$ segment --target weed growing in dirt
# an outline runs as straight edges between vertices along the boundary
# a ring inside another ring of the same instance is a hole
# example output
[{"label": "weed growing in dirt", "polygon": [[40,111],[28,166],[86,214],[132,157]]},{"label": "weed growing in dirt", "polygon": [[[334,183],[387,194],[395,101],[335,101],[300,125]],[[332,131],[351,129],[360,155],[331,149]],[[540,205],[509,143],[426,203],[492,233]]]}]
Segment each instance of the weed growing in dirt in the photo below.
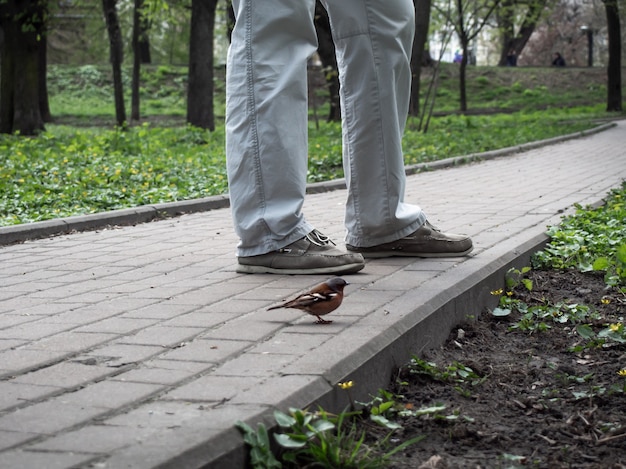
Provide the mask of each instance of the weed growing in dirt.
[{"label": "weed growing in dirt", "polygon": [[[396,468],[427,466],[436,457],[443,467],[541,467],[594,469],[624,465],[623,442],[626,437],[626,368],[624,364],[626,296],[625,282],[619,279],[620,247],[625,241],[621,233],[624,225],[623,203],[626,186],[610,193],[610,201],[602,207],[591,207],[592,216],[581,206],[576,212],[584,221],[570,219],[561,227],[564,232],[574,225],[575,240],[560,235],[554,240],[569,249],[549,246],[555,265],[571,264],[560,269],[535,265],[508,271],[502,288],[493,291],[499,302],[493,313],[469,320],[451,333],[446,343],[440,348],[425,351],[402,368],[391,388],[407,402],[447,406],[459,419],[437,419],[432,416],[408,417],[400,422],[407,437],[418,432],[428,437],[405,454]],[[597,258],[609,258],[607,271],[600,270]],[[577,269],[584,264],[597,267],[582,273]],[[483,380],[465,373],[467,367]],[[593,248],[593,253],[586,261],[580,262]],[[610,242],[602,243],[597,234]],[[556,251],[566,256],[557,259]]]},{"label": "weed growing in dirt", "polygon": [[[342,412],[336,415],[321,409],[315,412],[292,408],[286,413],[279,411],[274,411],[274,417],[279,428],[273,436],[280,449],[276,456],[272,453],[267,429],[263,424],[259,424],[256,431],[240,420],[237,425],[244,434],[244,440],[250,448],[250,459],[253,468],[307,467],[311,465],[321,468],[346,468],[375,469],[387,467],[393,455],[420,441],[424,436],[415,437],[398,444],[392,441],[393,431],[402,427],[383,416],[392,414],[391,408],[395,406],[390,394],[384,394],[368,403],[359,403],[366,407],[354,411],[355,402],[350,398],[353,410]],[[361,426],[369,414],[369,421],[387,430],[386,436],[373,442],[366,441],[367,433]],[[353,381],[338,384],[340,388],[348,392],[353,385]]]},{"label": "weed growing in dirt", "polygon": [[[552,240],[545,249],[534,254],[532,262],[534,268],[575,269],[582,272],[600,271],[604,273],[604,278],[607,288],[614,287],[622,293],[626,293],[626,226],[623,222],[626,218],[626,181],[621,187],[611,191],[601,207],[583,207],[577,204],[575,214],[564,218],[559,226],[549,227],[548,233]],[[530,272],[530,266],[519,269],[511,268],[506,275],[507,292],[500,290],[492,291],[493,295],[500,295],[499,306],[491,312],[495,317],[505,317],[515,312],[520,314],[520,319],[510,328],[526,332],[544,331],[552,327],[551,323],[574,324],[576,333],[587,342],[572,347],[572,351],[580,351],[586,348],[606,346],[611,343],[626,344],[626,333],[623,323],[606,324],[598,331],[594,330],[595,323],[603,317],[587,305],[562,301],[553,304],[546,300],[535,298],[539,304],[532,307],[513,295],[513,289],[522,288],[529,292],[533,291],[533,281],[524,276]],[[605,296],[601,302],[607,305],[611,303],[611,299]],[[622,297],[616,301],[625,301]]]},{"label": "weed growing in dirt", "polygon": [[453,388],[463,396],[468,397],[472,395],[472,388],[481,384],[488,378],[485,376],[481,376],[468,366],[456,361],[442,369],[434,363],[428,362],[414,355],[407,367],[409,373],[427,376],[434,380],[452,384]]},{"label": "weed growing in dirt", "polygon": [[[575,214],[564,218],[559,226],[548,227],[551,240],[545,249],[534,254],[532,262],[534,268],[575,269],[582,272],[603,272],[608,294],[601,299],[601,305],[610,305],[613,300],[624,304],[626,289],[626,206],[626,181],[621,187],[611,190],[601,207],[584,207],[577,205]],[[580,353],[590,349],[602,349],[626,344],[626,330],[623,317],[610,318],[588,305],[566,301],[553,302],[532,295],[533,281],[525,276],[531,272],[530,266],[522,269],[511,268],[506,275],[507,292],[501,289],[491,293],[500,296],[499,305],[491,313],[499,319],[516,313],[519,317],[509,330],[530,333],[546,331],[556,325],[569,328],[573,343],[567,350],[573,353]],[[576,393],[577,398],[602,395],[606,392],[624,392],[624,387],[620,382],[610,388],[590,386],[590,390]],[[531,295],[534,305],[530,306],[515,294],[516,289]],[[577,383],[592,381],[594,376],[590,374],[582,377],[567,377]],[[619,294],[611,298],[608,292],[612,289]]]}]

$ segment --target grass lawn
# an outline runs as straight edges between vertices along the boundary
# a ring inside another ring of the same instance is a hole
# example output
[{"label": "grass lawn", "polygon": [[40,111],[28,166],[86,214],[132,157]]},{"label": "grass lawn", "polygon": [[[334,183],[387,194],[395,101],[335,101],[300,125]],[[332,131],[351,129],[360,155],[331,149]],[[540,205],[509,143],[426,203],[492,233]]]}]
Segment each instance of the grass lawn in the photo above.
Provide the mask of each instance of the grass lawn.
[{"label": "grass lawn", "polygon": [[[18,224],[88,213],[223,194],[228,191],[225,166],[223,114],[224,90],[222,76],[216,79],[216,112],[218,123],[216,131],[210,132],[185,125],[185,70],[162,67],[145,68],[142,78],[142,103],[143,121],[123,130],[113,128],[114,112],[111,86],[106,67],[51,67],[49,82],[51,109],[55,120],[40,137],[0,136],[0,151],[3,163],[0,167],[0,226]],[[412,164],[507,147],[592,128],[601,120],[620,116],[604,113],[604,76],[602,71],[591,69],[571,69],[567,70],[482,67],[469,68],[468,90],[470,114],[457,114],[458,79],[456,66],[450,64],[443,68],[436,94],[434,114],[426,133],[418,131],[420,120],[410,117],[404,139],[405,163]],[[342,177],[340,124],[311,118],[309,129],[309,181],[313,182]],[[422,89],[428,88],[430,70],[425,70]],[[320,106],[315,115],[324,116],[328,107]]]}]

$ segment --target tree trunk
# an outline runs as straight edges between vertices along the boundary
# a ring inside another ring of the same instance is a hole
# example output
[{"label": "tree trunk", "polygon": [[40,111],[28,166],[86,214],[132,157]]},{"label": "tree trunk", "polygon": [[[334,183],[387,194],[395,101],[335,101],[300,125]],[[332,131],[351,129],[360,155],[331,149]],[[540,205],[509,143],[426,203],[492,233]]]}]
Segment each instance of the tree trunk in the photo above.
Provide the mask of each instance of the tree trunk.
[{"label": "tree trunk", "polygon": [[116,116],[116,124],[123,128],[126,124],[126,113],[125,109],[123,87],[121,67],[123,60],[123,53],[121,31],[116,6],[116,0],[102,0],[103,4],[103,8],[110,44],[110,59],[112,67]]},{"label": "tree trunk", "polygon": [[458,36],[462,49],[462,56],[459,69],[459,80],[460,102],[460,111],[463,113],[467,111],[466,82],[466,70],[468,59],[469,38],[466,32],[465,16],[464,7],[464,2],[461,0],[456,0],[457,14],[457,18],[456,27]]},{"label": "tree trunk", "polygon": [[215,14],[218,0],[192,0],[191,9],[191,24],[188,81],[187,122],[195,126],[213,131],[215,126],[213,103],[214,85],[213,39],[215,22]]},{"label": "tree trunk", "polygon": [[464,114],[467,110],[466,80],[466,71],[468,60],[468,49],[469,49],[467,40],[463,40],[461,41],[463,56],[460,63],[459,72],[460,99],[460,111]]},{"label": "tree trunk", "polygon": [[235,23],[236,19],[235,17],[234,8],[232,4],[232,1],[227,1],[227,20],[226,18],[227,24],[226,33],[229,44],[230,44],[232,35],[232,33]]},{"label": "tree trunk", "polygon": [[604,0],[607,22],[609,59],[608,58],[607,76],[608,80],[607,87],[607,111],[614,111],[618,112],[622,111],[621,68],[621,28],[617,0]]},{"label": "tree trunk", "polygon": [[329,92],[329,100],[330,108],[327,122],[337,122],[341,121],[340,88],[338,69],[336,58],[336,53],[327,12],[319,0],[317,0],[315,8],[315,26],[318,42],[318,54],[322,63],[324,73]]},{"label": "tree trunk", "polygon": [[516,3],[509,0],[504,0],[497,9],[497,19],[498,27],[501,32],[501,46],[500,57],[498,65],[503,66],[507,65],[507,57],[512,50],[517,57],[521,53],[535,29],[537,24],[546,5],[546,0],[530,0],[527,6],[527,10],[519,30],[516,35],[514,28],[514,22],[517,15],[515,7]]},{"label": "tree trunk", "polygon": [[14,99],[15,92],[14,85],[14,81],[16,61],[14,46],[17,27],[9,21],[5,21],[4,16],[2,22],[3,44],[0,62],[1,66],[0,79],[0,133],[7,134],[13,133]]},{"label": "tree trunk", "polygon": [[139,50],[140,60],[142,64],[151,64],[150,40],[147,34],[147,30],[142,30],[142,35],[139,40]]},{"label": "tree trunk", "polygon": [[47,41],[45,33],[40,39],[38,54],[38,68],[39,106],[41,117],[44,122],[52,122],[52,118],[49,103],[47,83]]},{"label": "tree trunk", "polygon": [[0,3],[0,24],[4,33],[4,38],[2,50],[2,62],[0,81],[0,133],[11,133],[18,132],[22,135],[35,135],[44,130],[44,124],[41,116],[39,95],[40,83],[39,63],[40,57],[40,37],[44,31],[45,11],[47,7],[47,3],[34,0],[19,1],[9,0]]},{"label": "tree trunk", "polygon": [[415,16],[415,25],[416,29],[413,44],[411,59],[411,66],[412,78],[409,115],[418,116],[420,112],[420,89],[421,69],[424,61],[430,18],[431,0],[414,0]]},{"label": "tree trunk", "polygon": [[141,14],[141,9],[143,4],[143,0],[135,0],[134,4],[133,19],[132,44],[133,54],[133,64],[131,90],[131,120],[139,121],[140,117],[140,79],[141,61],[140,38],[142,34],[142,30],[141,25],[142,21]]},{"label": "tree trunk", "polygon": [[[140,63],[145,64],[151,64],[151,55],[150,48],[149,33],[151,26],[151,22],[142,15],[140,15],[139,27],[140,35],[139,33],[138,44],[140,60]],[[141,3],[143,6],[144,0],[142,0]]]}]

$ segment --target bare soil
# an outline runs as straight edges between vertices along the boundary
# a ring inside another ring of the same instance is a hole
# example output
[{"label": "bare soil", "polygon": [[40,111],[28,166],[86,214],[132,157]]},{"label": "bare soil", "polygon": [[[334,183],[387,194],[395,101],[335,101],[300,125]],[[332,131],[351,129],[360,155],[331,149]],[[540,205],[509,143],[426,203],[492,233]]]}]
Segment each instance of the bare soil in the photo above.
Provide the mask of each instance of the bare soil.
[{"label": "bare soil", "polygon": [[[401,404],[412,409],[443,404],[447,408],[437,414],[400,419],[404,429],[395,435],[401,441],[423,434],[425,439],[411,446],[393,462],[394,468],[514,468],[518,467],[599,469],[626,468],[626,378],[618,375],[618,370],[626,368],[626,344],[574,352],[570,349],[583,341],[571,325],[554,323],[549,331],[529,333],[509,329],[520,317],[497,318],[486,313],[454,330],[441,348],[429,351],[420,357],[443,368],[457,362],[469,367],[485,379],[479,384],[463,383],[455,385],[434,380],[429,375],[411,373],[408,368],[401,370],[390,390],[402,397]],[[615,289],[607,289],[601,275],[571,271],[530,271],[534,286],[531,292],[519,287],[513,294],[530,305],[548,300],[553,303],[564,301],[592,306],[603,316],[592,324],[596,332],[610,324],[625,321],[626,297]]]}]

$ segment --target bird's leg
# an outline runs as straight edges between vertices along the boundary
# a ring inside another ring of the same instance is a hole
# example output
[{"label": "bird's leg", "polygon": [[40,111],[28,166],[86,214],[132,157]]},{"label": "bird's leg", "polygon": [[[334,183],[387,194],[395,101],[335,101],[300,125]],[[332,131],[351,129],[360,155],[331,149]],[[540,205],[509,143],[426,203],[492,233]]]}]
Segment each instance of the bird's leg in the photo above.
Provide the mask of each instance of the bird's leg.
[{"label": "bird's leg", "polygon": [[332,320],[325,320],[320,317],[321,316],[316,316],[318,319],[319,320],[315,322],[318,324],[329,324],[333,322]]}]

